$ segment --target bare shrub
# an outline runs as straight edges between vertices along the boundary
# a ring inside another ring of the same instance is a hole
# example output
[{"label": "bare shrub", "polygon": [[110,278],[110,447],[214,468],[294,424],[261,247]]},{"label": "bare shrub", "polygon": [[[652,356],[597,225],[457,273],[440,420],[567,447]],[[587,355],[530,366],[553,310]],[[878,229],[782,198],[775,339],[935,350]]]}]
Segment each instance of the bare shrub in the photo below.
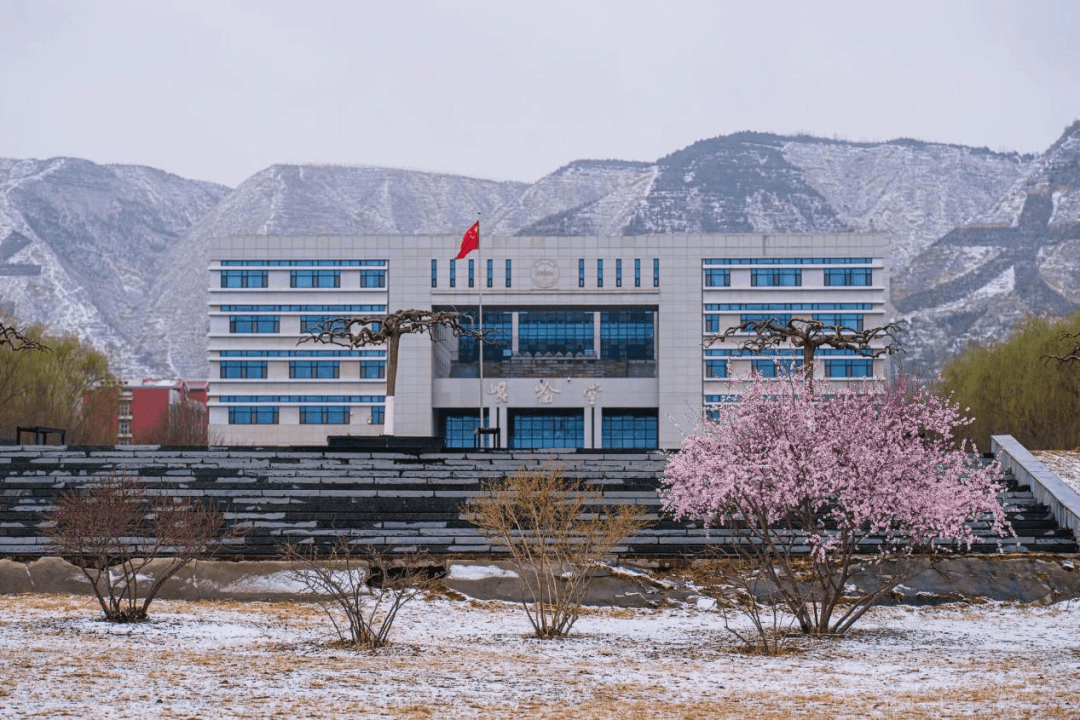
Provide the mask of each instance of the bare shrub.
[{"label": "bare shrub", "polygon": [[[145,481],[136,476],[116,474],[95,481],[82,489],[62,495],[47,518],[53,525],[51,533],[56,551],[79,567],[90,582],[106,619],[112,622],[140,622],[147,619],[149,606],[169,578],[205,552],[222,527],[222,516],[212,508],[190,500],[170,497],[163,493],[149,493]],[[145,571],[151,562],[160,558],[165,562],[153,568],[153,576],[147,580]]]},{"label": "bare shrub", "polygon": [[464,509],[464,516],[486,536],[506,547],[519,573],[523,586],[522,603],[536,637],[545,639],[567,636],[579,616],[581,605],[591,579],[591,571],[602,563],[618,544],[650,524],[652,519],[638,508],[605,506],[600,492],[577,481],[565,479],[558,471],[535,470],[520,472],[494,483]]},{"label": "bare shrub", "polygon": [[[723,614],[725,628],[742,643],[744,650],[750,653],[766,655],[780,655],[789,648],[795,626],[795,617],[788,612],[783,598],[764,570],[756,565],[753,557],[738,559],[717,559],[709,563],[705,576],[718,596],[719,611]],[[731,624],[730,619],[733,614],[741,615],[750,621],[752,629],[748,631]]]},{"label": "bare shrub", "polygon": [[342,643],[371,651],[388,645],[390,632],[400,610],[406,603],[436,588],[439,581],[431,572],[432,562],[426,553],[407,553],[395,556],[380,551],[369,544],[358,546],[350,545],[348,538],[341,535],[330,549],[322,552],[314,546],[289,545],[283,549],[284,558],[296,564],[292,576],[305,590],[316,597]]}]

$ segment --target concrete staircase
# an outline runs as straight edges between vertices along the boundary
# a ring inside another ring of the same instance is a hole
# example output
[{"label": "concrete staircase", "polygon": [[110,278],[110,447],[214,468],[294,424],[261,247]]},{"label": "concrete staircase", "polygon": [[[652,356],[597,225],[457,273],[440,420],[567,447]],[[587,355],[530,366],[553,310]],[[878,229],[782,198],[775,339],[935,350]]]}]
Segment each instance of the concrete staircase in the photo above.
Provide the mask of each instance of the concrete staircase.
[{"label": "concrete staircase", "polygon": [[[217,557],[266,558],[278,555],[282,544],[308,542],[327,544],[343,533],[391,551],[420,547],[434,554],[471,556],[501,552],[462,517],[462,507],[490,481],[524,469],[562,469],[566,476],[601,486],[610,502],[642,506],[657,522],[618,548],[621,555],[643,557],[689,557],[737,540],[724,530],[706,530],[694,522],[676,522],[660,515],[659,481],[668,460],[664,453],[635,451],[565,451],[559,450],[416,453],[351,451],[324,448],[253,448],[171,449],[146,446],[115,448],[18,447],[0,451],[0,557],[29,558],[52,554],[43,516],[60,493],[76,488],[94,478],[117,472],[140,474],[153,489],[212,502],[225,514],[227,524],[248,526],[246,534],[222,547]],[[975,552],[1036,552],[1075,553],[1079,549],[1071,532],[1059,527],[1046,507],[1013,480],[1002,498],[1017,538],[993,538],[985,522],[974,523]]]}]

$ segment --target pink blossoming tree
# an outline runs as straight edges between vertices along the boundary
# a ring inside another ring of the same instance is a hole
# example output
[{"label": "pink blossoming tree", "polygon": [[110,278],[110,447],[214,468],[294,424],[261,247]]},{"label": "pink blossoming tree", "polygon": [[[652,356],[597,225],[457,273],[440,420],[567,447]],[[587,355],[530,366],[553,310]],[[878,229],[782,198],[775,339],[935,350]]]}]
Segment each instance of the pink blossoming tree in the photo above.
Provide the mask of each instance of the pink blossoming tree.
[{"label": "pink blossoming tree", "polygon": [[789,611],[804,634],[842,634],[891,589],[904,580],[903,563],[891,562],[878,569],[879,585],[850,598],[851,582],[867,563],[882,563],[957,545],[969,547],[973,537],[968,521],[981,520],[1001,534],[1008,529],[997,495],[1001,471],[997,462],[984,466],[970,448],[956,443],[952,429],[970,422],[955,405],[903,380],[887,384],[869,382],[855,389],[829,389],[819,381],[812,385],[804,373],[795,373],[781,380],[750,379],[744,395],[716,422],[704,421],[668,466],[664,481],[665,506],[676,515],[731,530],[731,543],[766,586],[771,598]]}]

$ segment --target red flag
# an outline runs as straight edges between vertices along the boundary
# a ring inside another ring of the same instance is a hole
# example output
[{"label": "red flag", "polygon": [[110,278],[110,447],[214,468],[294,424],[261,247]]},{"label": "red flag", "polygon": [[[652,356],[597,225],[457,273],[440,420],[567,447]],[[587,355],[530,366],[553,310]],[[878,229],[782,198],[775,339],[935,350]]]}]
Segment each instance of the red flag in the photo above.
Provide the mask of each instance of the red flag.
[{"label": "red flag", "polygon": [[455,259],[461,259],[465,258],[467,254],[479,248],[479,219],[464,235],[462,241],[461,248]]}]

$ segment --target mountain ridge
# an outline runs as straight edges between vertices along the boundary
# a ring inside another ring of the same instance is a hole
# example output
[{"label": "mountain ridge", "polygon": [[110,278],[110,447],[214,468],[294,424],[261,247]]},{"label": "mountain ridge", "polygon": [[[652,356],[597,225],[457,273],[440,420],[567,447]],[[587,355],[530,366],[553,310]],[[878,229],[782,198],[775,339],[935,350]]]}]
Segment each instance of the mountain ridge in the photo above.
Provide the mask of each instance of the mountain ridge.
[{"label": "mountain ridge", "polygon": [[968,342],[1001,339],[1024,312],[1071,311],[1080,299],[1080,122],[1075,122],[1043,154],[1027,155],[905,138],[876,142],[744,131],[698,141],[651,162],[604,159],[573,160],[531,184],[365,165],[272,164],[233,188],[185,178],[145,165],[100,165],[76,158],[0,159],[0,310],[13,311],[23,323],[39,322],[79,334],[105,350],[123,376],[206,376],[206,255],[212,238],[222,235],[359,234],[446,234],[468,227],[481,212],[486,233],[498,235],[607,235],[702,232],[882,232],[891,236],[893,300],[899,315],[911,321],[911,362],[930,373]]}]

